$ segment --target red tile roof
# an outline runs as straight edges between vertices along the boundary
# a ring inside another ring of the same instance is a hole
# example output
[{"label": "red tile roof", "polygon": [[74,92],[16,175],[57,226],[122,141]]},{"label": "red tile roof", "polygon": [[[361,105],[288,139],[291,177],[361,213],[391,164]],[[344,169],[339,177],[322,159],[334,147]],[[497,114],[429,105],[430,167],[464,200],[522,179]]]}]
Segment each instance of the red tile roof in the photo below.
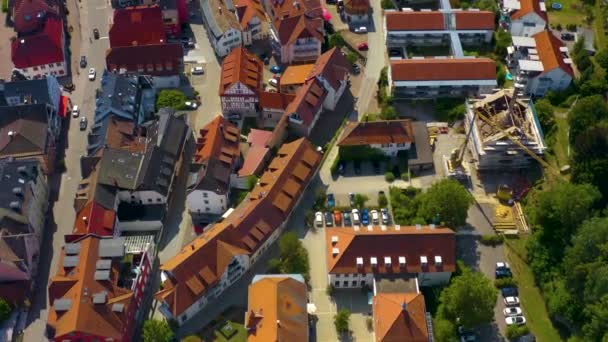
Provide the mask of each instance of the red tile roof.
[{"label": "red tile roof", "polygon": [[75,219],[74,228],[72,232],[73,235],[79,235],[94,234],[100,236],[113,236],[115,220],[116,220],[116,212],[113,210],[105,208],[93,201],[90,201],[83,209],[78,212]]},{"label": "red tile roof", "polygon": [[548,22],[548,17],[546,11],[543,11],[540,6],[540,0],[520,0],[520,9],[515,12],[511,15],[511,19],[514,20],[521,18],[530,13],[535,13],[539,16],[546,22]]},{"label": "red tile roof", "polygon": [[227,90],[235,84],[240,83],[245,86],[251,91],[256,94],[260,92],[262,87],[263,71],[263,63],[257,56],[251,53],[245,48],[240,47],[238,48],[234,48],[224,60],[222,64],[221,79],[219,90],[219,95],[223,96]]},{"label": "red tile roof", "polygon": [[564,62],[564,58],[569,58],[566,54],[559,51],[561,47],[565,46],[562,42],[549,31],[545,30],[533,36],[536,42],[536,48],[539,58],[543,65],[544,73],[548,72],[556,68],[560,68],[572,77],[574,77],[572,66]]},{"label": "red tile roof", "polygon": [[427,81],[450,80],[492,80],[496,79],[496,65],[494,61],[488,58],[439,59],[435,58],[427,59],[408,59],[391,61],[391,77],[393,81]]},{"label": "red tile roof", "polygon": [[370,9],[370,7],[369,0],[345,0],[344,3],[344,9],[346,13],[353,15],[363,15],[369,13]]},{"label": "red tile roof", "polygon": [[[373,226],[370,232],[368,227],[361,226],[357,232],[353,227],[335,228],[325,230],[326,234],[326,242],[327,264],[328,273],[336,274],[353,273],[372,273],[376,274],[397,273],[444,272],[454,272],[456,267],[455,235],[453,231],[447,228],[431,228],[424,226],[419,229],[411,226],[389,226],[384,230],[378,226]],[[399,257],[406,257],[406,266],[402,267],[399,264]],[[421,256],[426,256],[428,261],[427,266],[421,266]],[[442,259],[442,265],[436,265],[434,257],[439,255]],[[390,267],[385,265],[385,257],[391,257]],[[357,258],[362,258],[363,263],[362,267],[357,267]],[[376,258],[377,266],[373,267],[370,262],[372,257]],[[338,237],[337,243],[332,243],[332,237]],[[334,247],[339,253],[334,254]]]},{"label": "red tile roof", "polygon": [[308,78],[319,77],[325,79],[337,92],[342,82],[345,82],[348,77],[351,67],[344,53],[338,48],[334,47],[319,56],[308,76]]},{"label": "red tile roof", "polygon": [[263,163],[267,156],[270,151],[271,150],[263,145],[252,145],[248,150],[244,158],[242,167],[239,169],[238,174],[239,177],[245,177],[256,174],[261,171],[262,166],[263,168]]},{"label": "red tile roof", "polygon": [[414,142],[412,126],[410,120],[391,120],[389,121],[357,122],[349,122],[344,129],[338,141],[338,146],[352,146],[376,144],[403,143],[410,143]]},{"label": "red tile roof", "polygon": [[115,9],[113,16],[113,22],[109,30],[109,35],[110,45],[112,48],[124,46],[139,45],[158,44],[166,42],[166,38],[164,28],[162,14],[160,7],[154,5],[152,6],[143,6]]},{"label": "red tile roof", "polygon": [[260,93],[259,102],[261,109],[280,109],[285,110],[289,104],[295,99],[295,95],[291,94],[280,93],[274,92],[266,92],[264,91]]},{"label": "red tile roof", "polygon": [[162,76],[175,75],[180,73],[183,60],[183,48],[181,44],[177,43],[172,43],[168,44],[162,44],[133,46],[117,47],[108,49],[106,53],[106,63],[108,71],[120,71],[122,68],[129,72],[137,72],[142,68],[147,75],[158,76]]},{"label": "red tile roof", "polygon": [[252,146],[266,146],[268,141],[271,137],[272,135],[272,131],[263,130],[257,129],[251,129],[251,130],[247,137],[247,143],[248,143]]},{"label": "red tile roof", "polygon": [[[314,38],[322,42],[324,39],[323,32],[324,30],[323,25],[323,19],[319,16],[308,16],[303,13],[298,14],[285,17],[276,17],[273,24],[278,35],[279,40],[282,46],[289,45],[295,43],[298,38]],[[289,3],[289,1],[285,1],[285,3]]]},{"label": "red tile roof", "polygon": [[429,333],[426,318],[426,312],[424,296],[418,293],[378,293],[373,299],[373,310],[375,334],[377,342],[429,342]]},{"label": "red tile roof", "polygon": [[264,22],[266,19],[264,8],[259,0],[237,0],[233,3],[237,11],[241,27],[243,28],[247,27],[247,26],[254,17],[258,17],[260,21]]},{"label": "red tile roof", "polygon": [[495,16],[494,12],[488,11],[456,11],[454,15],[455,15],[455,26],[457,30],[494,30],[495,26]]},{"label": "red tile roof", "polygon": [[388,31],[395,31],[428,30],[445,30],[445,21],[443,13],[436,11],[422,12],[404,11],[402,12],[394,12],[386,13],[386,26]]},{"label": "red tile roof", "polygon": [[14,23],[15,31],[19,33],[28,33],[36,30],[42,27],[49,16],[51,16],[57,20],[59,13],[59,7],[52,1],[48,2],[45,0],[16,0],[13,5],[12,14],[11,18]]},{"label": "red tile roof", "polygon": [[64,50],[63,27],[63,20],[48,17],[42,31],[33,35],[26,36],[15,39],[11,44],[11,54],[13,63],[16,68],[26,68],[53,63],[61,63],[65,62]]},{"label": "red tile roof", "polygon": [[161,270],[169,271],[172,276],[163,283],[163,290],[156,293],[156,298],[165,302],[175,316],[181,314],[205,293],[205,291],[216,284],[235,255],[249,255],[257,251],[273,232],[285,221],[313,175],[322,158],[312,144],[302,137],[301,139],[282,145],[277,154],[248,197],[223,221],[214,225],[181,250],[178,254],[161,266]]},{"label": "red tile roof", "polygon": [[296,112],[302,120],[304,125],[308,126],[312,124],[317,113],[321,108],[324,100],[327,95],[327,92],[318,79],[313,78],[306,81],[304,85],[299,88],[296,92],[294,100],[286,107],[286,114],[290,115]]}]

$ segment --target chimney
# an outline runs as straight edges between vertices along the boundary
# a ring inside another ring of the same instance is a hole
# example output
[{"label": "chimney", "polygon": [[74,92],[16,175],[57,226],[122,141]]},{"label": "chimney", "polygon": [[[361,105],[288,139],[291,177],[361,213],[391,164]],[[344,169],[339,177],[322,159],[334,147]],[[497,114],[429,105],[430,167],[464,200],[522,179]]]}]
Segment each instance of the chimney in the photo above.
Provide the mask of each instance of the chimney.
[{"label": "chimney", "polygon": [[11,130],[11,131],[8,132],[9,139],[11,139],[12,141],[13,136],[14,138],[15,132]]},{"label": "chimney", "polygon": [[282,327],[281,326],[281,324],[280,320],[277,319],[276,322],[278,328]]},{"label": "chimney", "polygon": [[85,224],[88,223],[88,217],[87,216],[83,216],[82,219]]}]

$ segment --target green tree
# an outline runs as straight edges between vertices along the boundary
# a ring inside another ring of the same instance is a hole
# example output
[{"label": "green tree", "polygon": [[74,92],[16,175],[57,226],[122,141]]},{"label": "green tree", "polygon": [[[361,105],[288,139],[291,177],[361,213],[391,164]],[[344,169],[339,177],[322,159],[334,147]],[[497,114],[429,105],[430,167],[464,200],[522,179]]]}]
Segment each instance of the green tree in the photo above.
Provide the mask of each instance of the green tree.
[{"label": "green tree", "polygon": [[603,199],[602,204],[608,202],[608,120],[604,120],[595,126],[588,128],[577,136],[572,146],[573,158],[572,180],[577,183],[589,183],[595,185],[602,194]]},{"label": "green tree", "polygon": [[473,271],[461,264],[462,274],[452,279],[450,285],[442,291],[439,299],[438,316],[453,322],[457,321],[466,328],[472,328],[482,324],[490,323],[493,319],[494,315],[494,308],[497,298],[497,291],[490,280],[481,273]]},{"label": "green tree", "polygon": [[344,308],[341,308],[334,316],[334,322],[335,328],[339,336],[340,335],[349,332],[350,317],[351,313],[350,311]]},{"label": "green tree", "polygon": [[420,198],[420,206],[418,212],[418,216],[425,218],[429,223],[438,219],[443,222],[448,226],[454,228],[462,226],[466,223],[468,208],[473,202],[473,198],[463,186],[459,182],[449,179],[444,179],[433,184]]},{"label": "green tree", "polygon": [[380,116],[382,120],[394,120],[398,118],[398,114],[396,110],[393,106],[389,105],[386,105],[382,107],[381,111]]},{"label": "green tree", "polygon": [[600,300],[587,306],[586,311],[586,316],[588,317],[588,321],[583,326],[583,334],[587,341],[608,341],[608,293],[606,293]]},{"label": "green tree", "polygon": [[539,121],[542,128],[545,133],[546,134],[552,131],[555,126],[554,109],[550,102],[546,99],[541,99],[534,103],[534,107]]},{"label": "green tree", "polygon": [[345,46],[346,44],[345,40],[339,32],[338,32],[331,34],[329,37],[329,48],[338,47],[340,48]]},{"label": "green tree", "polygon": [[357,193],[354,198],[354,201],[353,201],[356,208],[362,208],[364,207],[366,202],[369,201],[369,197],[366,195]]},{"label": "green tree", "polygon": [[511,34],[507,31],[503,29],[500,29],[495,32],[494,37],[494,50],[495,54],[499,56],[501,60],[505,58],[507,54],[507,47],[511,46],[512,40]]},{"label": "green tree", "polygon": [[588,128],[593,126],[600,121],[608,118],[608,106],[601,95],[597,95],[581,98],[580,98],[570,111],[568,115],[568,123],[570,127],[570,138],[571,142],[574,142],[577,136]]},{"label": "green tree", "polygon": [[438,318],[433,320],[433,329],[435,341],[440,342],[452,342],[457,341],[456,336],[456,329],[453,323],[446,319]]},{"label": "green tree", "polygon": [[0,323],[4,322],[7,318],[8,319],[12,310],[10,305],[4,298],[0,298]]},{"label": "green tree", "polygon": [[309,263],[308,251],[303,246],[296,233],[291,231],[283,234],[279,240],[280,257],[269,260],[269,267],[275,271],[285,274],[302,274],[308,281],[310,268]]},{"label": "green tree", "polygon": [[349,51],[346,56],[347,59],[349,63],[353,64],[356,63],[359,57],[356,52]]},{"label": "green tree", "polygon": [[178,90],[174,89],[165,89],[160,91],[157,97],[156,102],[156,109],[164,108],[168,107],[177,110],[184,108],[185,103],[187,99],[186,95],[182,92]]},{"label": "green tree", "polygon": [[594,56],[596,62],[603,68],[607,70],[608,70],[608,49],[605,48],[600,50]]},{"label": "green tree", "polygon": [[143,329],[143,342],[168,342],[172,339],[174,334],[166,321],[162,320],[149,319],[144,322]]},{"label": "green tree", "polygon": [[251,175],[247,177],[246,182],[246,186],[249,191],[253,189],[257,183],[258,182],[258,178],[254,175]]},{"label": "green tree", "polygon": [[384,193],[380,193],[378,197],[378,205],[383,208],[388,206],[388,201],[387,197]]}]

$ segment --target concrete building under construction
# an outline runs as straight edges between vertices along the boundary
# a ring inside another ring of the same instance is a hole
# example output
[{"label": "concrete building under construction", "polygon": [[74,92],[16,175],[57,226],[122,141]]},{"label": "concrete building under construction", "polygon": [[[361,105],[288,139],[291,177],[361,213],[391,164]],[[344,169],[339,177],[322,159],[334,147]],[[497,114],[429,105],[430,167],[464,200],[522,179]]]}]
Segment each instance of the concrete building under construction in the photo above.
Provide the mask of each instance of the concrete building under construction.
[{"label": "concrete building under construction", "polygon": [[[541,157],[546,149],[542,131],[532,103],[527,103],[520,99],[512,99],[512,90],[506,89],[487,96],[481,100],[468,101],[466,105],[465,124],[468,140],[468,146],[472,153],[475,167],[479,171],[496,171],[508,169],[522,169],[531,166],[535,160],[531,154]],[[509,136],[517,141],[516,143]]]}]

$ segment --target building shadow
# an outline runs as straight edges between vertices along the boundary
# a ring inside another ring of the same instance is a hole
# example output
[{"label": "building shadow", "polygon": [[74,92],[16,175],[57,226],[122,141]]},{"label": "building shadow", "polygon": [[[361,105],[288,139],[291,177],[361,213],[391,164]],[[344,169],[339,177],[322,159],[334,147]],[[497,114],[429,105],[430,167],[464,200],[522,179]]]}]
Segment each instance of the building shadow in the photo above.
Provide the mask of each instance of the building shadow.
[{"label": "building shadow", "polygon": [[367,315],[371,315],[372,308],[368,301],[368,291],[371,291],[371,289],[363,288],[355,288],[351,289],[336,289],[333,295],[333,299],[336,304],[337,310],[344,309],[348,309],[351,313],[355,313]]},{"label": "building shadow", "polygon": [[461,260],[469,267],[475,270],[479,270],[479,266],[480,258],[481,253],[479,249],[479,243],[480,237],[476,235],[457,235],[456,237],[457,245],[456,251],[457,259]]}]

